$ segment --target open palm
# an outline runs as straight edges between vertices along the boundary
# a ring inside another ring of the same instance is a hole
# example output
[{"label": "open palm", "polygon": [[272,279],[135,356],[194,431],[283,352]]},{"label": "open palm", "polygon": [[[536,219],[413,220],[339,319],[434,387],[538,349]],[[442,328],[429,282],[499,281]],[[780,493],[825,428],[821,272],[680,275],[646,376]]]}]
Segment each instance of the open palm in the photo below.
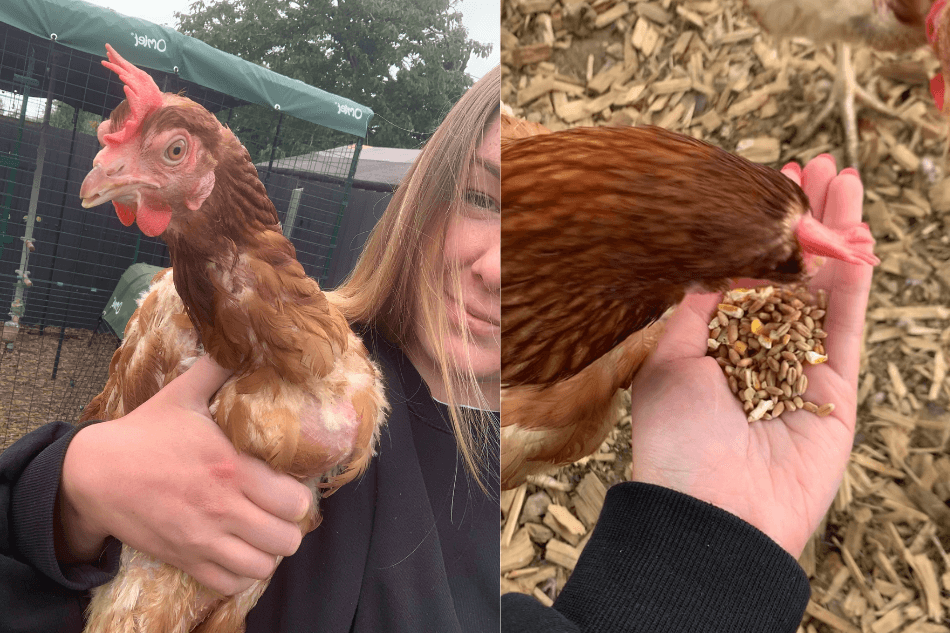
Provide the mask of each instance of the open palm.
[{"label": "open palm", "polygon": [[[827,363],[805,368],[809,384],[804,400],[835,405],[834,413],[824,418],[800,409],[772,420],[749,423],[739,401],[730,390],[717,362],[706,354],[707,327],[720,295],[690,295],[672,315],[655,353],[642,368],[632,386],[633,480],[665,486],[714,504],[751,523],[797,557],[831,503],[839,485],[852,445],[856,415],[856,399],[860,346],[873,267],[827,260],[810,284],[812,290],[823,289],[828,292],[828,309],[825,319]],[[811,160],[803,172],[795,165],[788,165],[782,172],[804,187],[816,219],[833,228],[861,222],[863,190],[858,174],[849,169],[838,174],[832,157],[823,155]]]}]

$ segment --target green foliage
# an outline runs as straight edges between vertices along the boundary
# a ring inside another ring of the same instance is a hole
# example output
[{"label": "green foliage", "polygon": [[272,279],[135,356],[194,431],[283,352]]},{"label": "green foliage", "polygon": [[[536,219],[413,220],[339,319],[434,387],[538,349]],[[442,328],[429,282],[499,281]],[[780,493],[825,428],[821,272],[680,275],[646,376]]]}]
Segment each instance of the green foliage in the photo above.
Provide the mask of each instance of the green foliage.
[{"label": "green foliage", "polygon": [[[221,122],[227,124],[248,150],[255,164],[265,164],[271,159],[272,153],[275,160],[291,156],[297,156],[319,150],[351,144],[355,141],[355,137],[289,116],[280,117],[279,113],[272,109],[254,104],[250,104],[229,110],[219,111],[216,115]],[[279,127],[279,136],[276,149],[273,149],[275,139]]]},{"label": "green foliage", "polygon": [[[486,58],[492,47],[469,39],[453,0],[195,0],[188,15],[176,13],[180,31],[214,47],[316,87],[371,107],[377,114],[369,128],[369,145],[415,148],[427,139],[472,82],[465,70],[471,53]],[[273,113],[248,113],[238,126],[232,117],[231,126],[243,141],[246,135],[263,138],[272,133],[277,120]],[[285,116],[280,146],[292,155],[284,140],[299,144],[305,136],[322,148],[332,147],[329,131],[317,132],[297,127],[302,123]],[[255,131],[255,126],[267,123],[271,127]]]},{"label": "green foliage", "polygon": [[[54,101],[49,123],[54,127],[69,130],[73,130],[73,120],[75,112],[75,108],[59,101]],[[77,124],[79,132],[88,134],[95,135],[98,126],[102,119],[101,117],[85,111],[80,111]]]}]

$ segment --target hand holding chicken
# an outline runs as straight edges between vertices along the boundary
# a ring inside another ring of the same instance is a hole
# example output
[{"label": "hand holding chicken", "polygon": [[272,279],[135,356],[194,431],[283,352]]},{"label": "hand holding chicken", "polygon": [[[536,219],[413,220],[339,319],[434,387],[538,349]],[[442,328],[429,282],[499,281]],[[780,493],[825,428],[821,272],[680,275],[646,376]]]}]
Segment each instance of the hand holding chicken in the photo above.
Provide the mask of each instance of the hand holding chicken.
[{"label": "hand holding chicken", "polygon": [[[247,151],[234,135],[203,107],[180,95],[162,94],[148,75],[124,60],[107,44],[109,61],[102,63],[121,77],[127,98],[97,130],[102,147],[80,190],[85,208],[111,201],[125,226],[135,222],[146,235],[161,236],[168,246],[173,269],[160,272],[128,323],[123,344],[114,355],[106,388],[87,408],[82,418],[116,420],[132,412],[205,354],[233,375],[214,397],[209,410],[237,452],[255,457],[307,485],[315,497],[308,514],[297,523],[304,534],[321,523],[316,500],[361,475],[372,457],[386,408],[380,373],[357,336],[296,259],[293,245],[281,234],[277,215]],[[126,545],[118,577],[94,592],[85,630],[90,633],[192,631],[230,633],[244,630],[244,618],[268,585],[267,578],[228,598],[206,587],[181,570]],[[235,548],[254,536],[241,535],[220,547]],[[254,576],[246,567],[239,575]]]},{"label": "hand holding chicken", "polygon": [[56,536],[58,560],[65,562],[96,560],[110,534],[133,549],[149,553],[191,575],[203,585],[226,596],[237,594],[273,573],[277,557],[293,554],[302,539],[298,523],[309,511],[313,496],[308,487],[288,475],[275,472],[259,459],[235,452],[234,446],[215,423],[208,408],[210,400],[231,375],[206,355],[145,403],[111,424],[94,424],[83,428],[71,442],[63,466],[60,513]]},{"label": "hand holding chicken", "polygon": [[[671,488],[711,503],[729,511],[762,530],[796,558],[833,500],[851,449],[856,417],[856,400],[860,347],[872,272],[870,265],[829,260],[809,283],[812,290],[823,289],[829,294],[826,319],[828,363],[807,367],[809,400],[834,403],[834,412],[824,419],[801,409],[769,421],[748,422],[740,403],[729,389],[715,360],[705,355],[709,321],[720,295],[689,295],[670,318],[655,352],[647,361],[632,386],[633,480]],[[834,160],[825,154],[811,161],[802,172],[793,164],[782,171],[797,184],[801,180],[815,218],[831,230],[852,225],[861,219],[863,189],[856,173],[849,169],[837,174]]]}]

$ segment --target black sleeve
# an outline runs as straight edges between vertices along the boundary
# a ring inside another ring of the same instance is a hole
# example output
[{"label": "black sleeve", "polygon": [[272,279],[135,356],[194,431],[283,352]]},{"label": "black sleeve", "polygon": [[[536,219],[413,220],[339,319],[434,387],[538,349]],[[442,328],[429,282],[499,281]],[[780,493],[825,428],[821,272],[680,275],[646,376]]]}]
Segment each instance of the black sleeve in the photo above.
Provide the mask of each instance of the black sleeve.
[{"label": "black sleeve", "polygon": [[83,626],[82,613],[88,599],[88,590],[111,579],[118,571],[121,545],[111,538],[97,565],[85,564],[62,567],[56,559],[53,538],[54,509],[65,455],[69,442],[81,428],[57,421],[41,427],[25,436],[0,454],[0,632],[81,631]]},{"label": "black sleeve", "polygon": [[811,593],[807,577],[794,558],[762,532],[733,515],[707,503],[669,489],[642,483],[623,483],[610,488],[597,525],[572,574],[552,608],[545,608],[529,597],[510,593],[502,597],[502,632],[509,633],[536,631],[564,632],[741,633],[795,633]]}]

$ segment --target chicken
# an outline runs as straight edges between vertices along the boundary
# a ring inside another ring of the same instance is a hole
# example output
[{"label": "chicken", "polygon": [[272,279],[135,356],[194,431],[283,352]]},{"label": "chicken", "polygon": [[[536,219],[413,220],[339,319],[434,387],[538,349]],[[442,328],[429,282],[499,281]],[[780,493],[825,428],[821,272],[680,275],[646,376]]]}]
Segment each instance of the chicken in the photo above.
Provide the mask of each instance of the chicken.
[{"label": "chicken", "polygon": [[807,279],[806,255],[833,257],[852,262],[878,263],[872,251],[874,242],[865,224],[834,232],[813,218],[804,192],[781,173],[730,154],[706,143],[655,127],[625,128],[576,128],[572,130],[502,141],[502,458],[502,487],[518,486],[527,475],[580,458],[596,449],[613,426],[612,405],[617,389],[627,387],[659,336],[657,319],[688,292],[721,291],[735,278],[752,278],[787,284]]},{"label": "chicken", "polygon": [[946,7],[946,0],[936,0],[932,6],[926,20],[927,34],[928,39],[941,64],[941,72],[931,82],[931,90],[938,108],[942,110],[945,115],[949,114],[944,98],[945,85],[944,80],[950,70],[950,24],[950,15]]},{"label": "chicken", "polygon": [[[528,475],[544,472],[554,464],[571,462],[595,451],[619,420],[621,395],[620,390],[630,385],[640,366],[654,347],[662,330],[662,322],[656,322],[633,334],[613,350],[568,379],[550,385],[504,385],[501,391],[501,439],[500,472],[502,488],[509,489],[521,484]],[[501,136],[503,144],[514,139],[552,133],[542,125],[513,117],[506,105],[502,103]],[[585,394],[584,399],[578,399],[575,394]]]},{"label": "chicken", "polygon": [[657,321],[630,335],[619,345],[574,375],[564,380],[544,385],[507,385],[502,387],[500,473],[502,489],[510,489],[523,483],[529,475],[540,474],[555,466],[570,463],[595,452],[612,429],[616,427],[622,413],[622,391],[630,386],[640,367],[655,347],[663,329],[663,322]]},{"label": "chicken", "polygon": [[[387,406],[379,372],[362,343],[296,259],[293,246],[281,233],[277,215],[245,147],[208,110],[183,96],[161,93],[151,77],[123,59],[107,44],[108,60],[102,63],[122,79],[127,97],[97,130],[102,147],[81,187],[82,205],[89,208],[111,200],[123,225],[135,223],[148,236],[161,236],[168,246],[172,268],[159,273],[128,323],[122,345],[114,354],[106,387],[87,407],[81,419],[115,419],[135,409],[205,353],[234,374],[214,397],[210,411],[238,451],[249,453],[310,486],[315,501],[299,528],[305,533],[320,524],[317,499],[359,476],[372,458]],[[186,631],[243,632],[245,617],[269,583],[263,580],[229,599],[201,586],[184,572],[124,546],[118,577],[94,592],[85,631],[114,633]]]},{"label": "chicken", "polygon": [[502,142],[519,138],[543,134],[548,134],[552,132],[546,128],[541,124],[517,118],[511,115],[511,111],[510,107],[503,103],[502,106],[502,113],[500,125],[500,135]]},{"label": "chicken", "polygon": [[932,0],[745,0],[751,12],[765,29],[774,34],[786,37],[803,36],[818,42],[829,42],[839,40],[855,43],[865,43],[878,50],[905,51],[927,44],[925,21]]},{"label": "chicken", "polygon": [[826,106],[799,135],[800,141],[809,138],[823,121],[830,115],[836,104],[840,106],[843,120],[849,163],[856,166],[858,159],[858,140],[855,97],[884,114],[897,116],[894,110],[857,84],[852,64],[849,43],[863,43],[882,51],[908,51],[928,43],[927,18],[933,0],[744,0],[750,11],[767,31],[779,37],[804,36],[818,43],[836,42],[838,69],[834,90]]}]

